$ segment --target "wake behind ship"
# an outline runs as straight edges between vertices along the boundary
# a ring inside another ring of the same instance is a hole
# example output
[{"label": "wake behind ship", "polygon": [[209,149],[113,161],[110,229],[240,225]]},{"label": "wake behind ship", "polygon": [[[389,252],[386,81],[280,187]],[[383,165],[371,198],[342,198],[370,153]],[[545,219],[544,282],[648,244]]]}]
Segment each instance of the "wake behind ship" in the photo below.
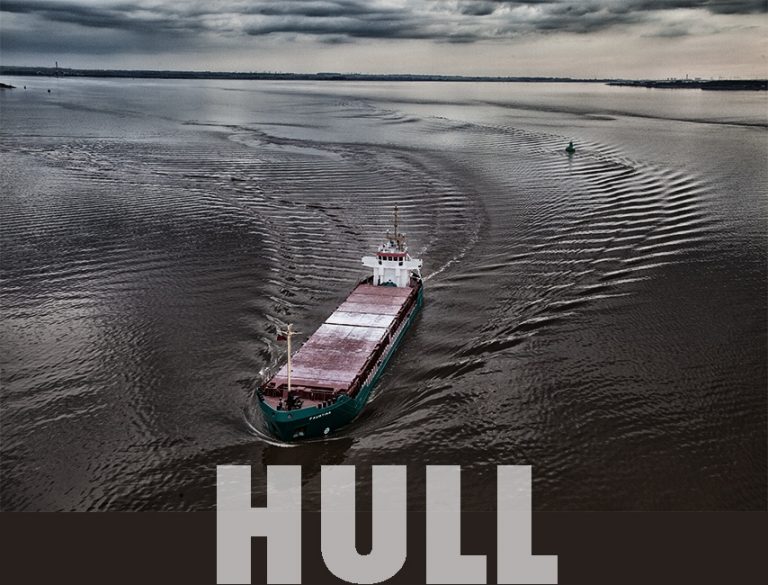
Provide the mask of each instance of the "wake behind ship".
[{"label": "wake behind ship", "polygon": [[257,391],[261,409],[270,432],[283,441],[324,436],[351,422],[364,407],[372,390],[423,304],[423,287],[420,271],[422,260],[410,258],[403,234],[398,232],[398,211],[395,207],[394,233],[387,233],[387,241],[380,246],[375,256],[362,257],[362,264],[373,269],[373,274],[359,283],[346,299],[302,346],[295,356],[291,356],[291,337],[297,333],[289,326],[283,333],[288,342],[288,363]]}]

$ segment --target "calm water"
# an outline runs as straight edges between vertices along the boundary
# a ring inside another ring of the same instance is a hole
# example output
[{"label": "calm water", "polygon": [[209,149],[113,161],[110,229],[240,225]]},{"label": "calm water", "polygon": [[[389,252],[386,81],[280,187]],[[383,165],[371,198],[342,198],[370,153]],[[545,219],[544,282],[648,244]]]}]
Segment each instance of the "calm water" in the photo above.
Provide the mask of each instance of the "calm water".
[{"label": "calm water", "polygon": [[[764,509],[766,505],[766,384],[768,105],[766,94],[612,88],[601,85],[77,80],[4,78],[19,89],[1,92],[1,218],[2,501],[2,510],[210,509],[214,506],[216,464],[303,464],[308,498],[316,502],[320,464],[357,464],[367,482],[370,464],[413,464],[413,483],[422,484],[424,464],[462,463],[466,507],[493,510],[495,464],[534,464],[534,507],[547,510],[618,509]],[[379,243],[395,203],[400,205],[413,256],[424,258],[427,305],[359,420],[330,440],[285,447],[263,436],[253,395],[261,371],[285,359],[274,328],[291,321],[299,331],[313,332],[364,273],[358,259]],[[570,159],[562,149],[573,138],[579,151]]]}]

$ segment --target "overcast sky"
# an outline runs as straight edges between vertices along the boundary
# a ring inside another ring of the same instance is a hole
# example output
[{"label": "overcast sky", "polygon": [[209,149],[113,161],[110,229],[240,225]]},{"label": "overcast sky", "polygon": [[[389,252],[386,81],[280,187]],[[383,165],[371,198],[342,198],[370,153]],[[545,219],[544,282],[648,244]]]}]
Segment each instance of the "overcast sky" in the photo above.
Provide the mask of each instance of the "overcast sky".
[{"label": "overcast sky", "polygon": [[582,77],[641,77],[700,76],[767,77],[768,32],[765,0],[392,0],[0,0],[0,58],[3,64],[52,65],[80,68],[125,68],[311,72],[324,71],[387,73],[401,72],[497,75],[547,75]]}]

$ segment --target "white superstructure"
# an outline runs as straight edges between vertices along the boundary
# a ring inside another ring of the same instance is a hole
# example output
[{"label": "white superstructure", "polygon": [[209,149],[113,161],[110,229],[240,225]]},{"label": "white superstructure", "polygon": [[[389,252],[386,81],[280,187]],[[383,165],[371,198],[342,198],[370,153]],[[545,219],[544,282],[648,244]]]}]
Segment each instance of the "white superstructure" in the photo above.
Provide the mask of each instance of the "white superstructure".
[{"label": "white superstructure", "polygon": [[408,253],[404,234],[398,232],[398,207],[395,208],[394,233],[388,233],[386,242],[380,246],[376,256],[366,256],[362,258],[363,265],[373,269],[373,285],[385,285],[401,287],[410,287],[412,274],[420,278],[421,259],[412,259]]}]

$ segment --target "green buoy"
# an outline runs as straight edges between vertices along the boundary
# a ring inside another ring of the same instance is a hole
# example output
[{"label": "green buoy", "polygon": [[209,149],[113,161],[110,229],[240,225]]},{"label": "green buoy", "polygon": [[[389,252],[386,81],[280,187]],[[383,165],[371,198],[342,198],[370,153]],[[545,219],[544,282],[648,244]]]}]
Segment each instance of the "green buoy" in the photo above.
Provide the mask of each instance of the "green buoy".
[{"label": "green buoy", "polygon": [[570,141],[568,146],[565,149],[565,150],[568,154],[572,154],[575,153],[576,150],[574,146],[572,141]]}]

